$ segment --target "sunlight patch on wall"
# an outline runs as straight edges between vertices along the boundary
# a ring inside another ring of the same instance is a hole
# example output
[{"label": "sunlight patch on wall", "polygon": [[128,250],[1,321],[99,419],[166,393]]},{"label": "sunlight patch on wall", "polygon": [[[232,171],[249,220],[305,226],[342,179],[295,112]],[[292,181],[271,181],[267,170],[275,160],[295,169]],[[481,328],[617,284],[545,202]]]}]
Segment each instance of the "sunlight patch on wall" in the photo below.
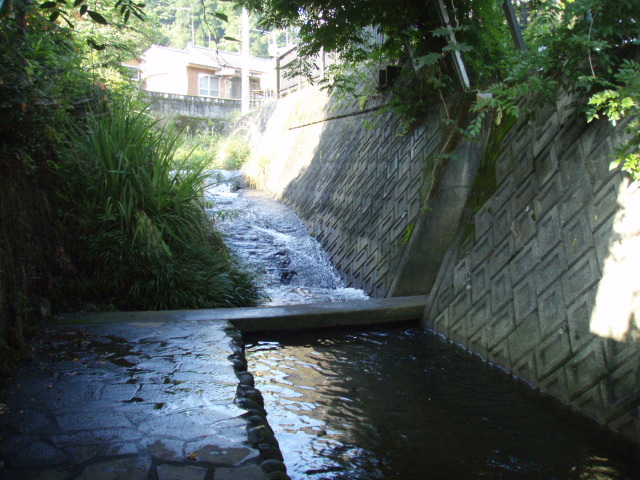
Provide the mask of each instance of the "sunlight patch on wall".
[{"label": "sunlight patch on wall", "polygon": [[[291,181],[300,176],[313,160],[326,125],[325,121],[329,106],[330,96],[316,88],[307,88],[279,100],[275,109],[269,120],[267,128],[252,152],[251,159],[242,169],[257,187],[268,191],[277,197],[281,196]],[[303,141],[299,140],[300,135],[304,136]],[[297,128],[305,125],[309,125],[303,128]]]},{"label": "sunlight patch on wall", "polygon": [[621,342],[633,342],[640,341],[640,192],[638,183],[625,180],[618,187],[617,197],[620,208],[614,216],[610,235],[608,252],[605,259],[602,273],[603,277],[598,286],[595,304],[590,321],[590,329],[592,333]]}]

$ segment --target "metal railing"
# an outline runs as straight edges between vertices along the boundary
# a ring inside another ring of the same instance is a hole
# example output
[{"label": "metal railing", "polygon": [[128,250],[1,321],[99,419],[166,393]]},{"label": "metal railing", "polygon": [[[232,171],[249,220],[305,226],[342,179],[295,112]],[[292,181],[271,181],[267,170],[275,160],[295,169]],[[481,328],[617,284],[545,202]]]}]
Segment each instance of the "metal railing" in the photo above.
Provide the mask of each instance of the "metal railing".
[{"label": "metal railing", "polygon": [[276,58],[276,66],[275,70],[276,78],[276,98],[286,95],[303,87],[311,85],[324,78],[327,65],[327,57],[324,51],[315,57],[304,60],[312,65],[304,75],[299,71],[294,71],[295,63],[300,61],[297,46],[294,46]]},{"label": "metal railing", "polygon": [[[328,54],[322,49],[319,54],[311,58],[306,58],[303,60],[309,68],[304,68],[304,74],[300,71],[296,72],[294,64],[299,61],[298,46],[294,45],[283,53],[275,58],[276,62],[275,70],[276,80],[276,99],[286,95],[301,88],[315,84],[325,78],[329,66],[341,62],[337,56]],[[377,45],[381,45],[385,40],[384,36],[375,26],[369,26],[364,31],[370,35],[369,42],[370,46]]]}]

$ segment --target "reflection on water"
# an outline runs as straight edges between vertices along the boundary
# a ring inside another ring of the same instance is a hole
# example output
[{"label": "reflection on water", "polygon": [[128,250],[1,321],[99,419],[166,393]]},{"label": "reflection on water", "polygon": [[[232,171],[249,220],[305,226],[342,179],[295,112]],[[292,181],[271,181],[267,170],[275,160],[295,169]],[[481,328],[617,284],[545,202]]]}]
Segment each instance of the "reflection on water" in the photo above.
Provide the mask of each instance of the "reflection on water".
[{"label": "reflection on water", "polygon": [[246,350],[249,366],[264,397],[269,421],[275,431],[292,479],[477,479],[627,479],[640,477],[640,467],[610,436],[581,417],[576,416],[552,399],[540,395],[474,356],[419,328],[405,330],[392,329],[369,332],[309,333],[281,335],[276,338],[247,339]]}]

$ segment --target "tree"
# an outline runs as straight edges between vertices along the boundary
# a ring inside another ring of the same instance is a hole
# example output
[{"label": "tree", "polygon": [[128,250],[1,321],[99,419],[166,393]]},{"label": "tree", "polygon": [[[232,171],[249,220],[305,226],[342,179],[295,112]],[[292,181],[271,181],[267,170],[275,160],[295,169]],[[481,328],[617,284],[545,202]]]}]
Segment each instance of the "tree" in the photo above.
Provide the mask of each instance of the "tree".
[{"label": "tree", "polygon": [[[157,18],[164,36],[163,44],[178,48],[184,48],[187,44],[215,48],[233,52],[240,51],[240,16],[241,8],[229,2],[213,0],[181,0],[177,2],[168,0],[150,0],[147,5],[148,17]],[[259,18],[253,14],[250,18],[251,38],[251,55],[267,57],[268,39],[256,28]]]},{"label": "tree", "polygon": [[[432,77],[437,74],[440,86],[457,88],[455,75],[447,61],[455,50],[464,52],[473,88],[483,90],[498,82],[526,83],[526,78],[556,77],[561,74],[566,77],[566,86],[587,88],[612,79],[623,58],[632,58],[637,51],[640,34],[640,3],[636,0],[538,0],[516,2],[524,29],[528,48],[526,54],[513,47],[500,3],[493,0],[401,0],[391,3],[381,0],[235,0],[261,15],[263,25],[281,28],[296,26],[299,30],[299,54],[309,57],[323,50],[340,56],[345,62],[360,62],[375,59],[411,66]],[[443,25],[438,8],[439,3],[445,4],[451,25]],[[371,35],[370,25],[383,34],[382,40]],[[456,44],[449,41],[451,31],[456,35]]]}]

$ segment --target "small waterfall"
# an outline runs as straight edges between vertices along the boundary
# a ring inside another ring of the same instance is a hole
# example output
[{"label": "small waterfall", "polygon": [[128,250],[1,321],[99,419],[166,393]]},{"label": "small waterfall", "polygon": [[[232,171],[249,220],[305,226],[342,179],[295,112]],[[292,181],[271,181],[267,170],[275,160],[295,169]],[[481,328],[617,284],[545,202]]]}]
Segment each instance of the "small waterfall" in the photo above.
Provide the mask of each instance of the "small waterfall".
[{"label": "small waterfall", "polygon": [[250,269],[258,272],[265,290],[271,299],[266,305],[278,305],[341,301],[369,298],[362,290],[347,288],[317,241],[310,237],[301,221],[293,211],[262,192],[245,188],[241,172],[215,171],[211,173],[212,184],[206,191],[205,202],[229,248]]}]

